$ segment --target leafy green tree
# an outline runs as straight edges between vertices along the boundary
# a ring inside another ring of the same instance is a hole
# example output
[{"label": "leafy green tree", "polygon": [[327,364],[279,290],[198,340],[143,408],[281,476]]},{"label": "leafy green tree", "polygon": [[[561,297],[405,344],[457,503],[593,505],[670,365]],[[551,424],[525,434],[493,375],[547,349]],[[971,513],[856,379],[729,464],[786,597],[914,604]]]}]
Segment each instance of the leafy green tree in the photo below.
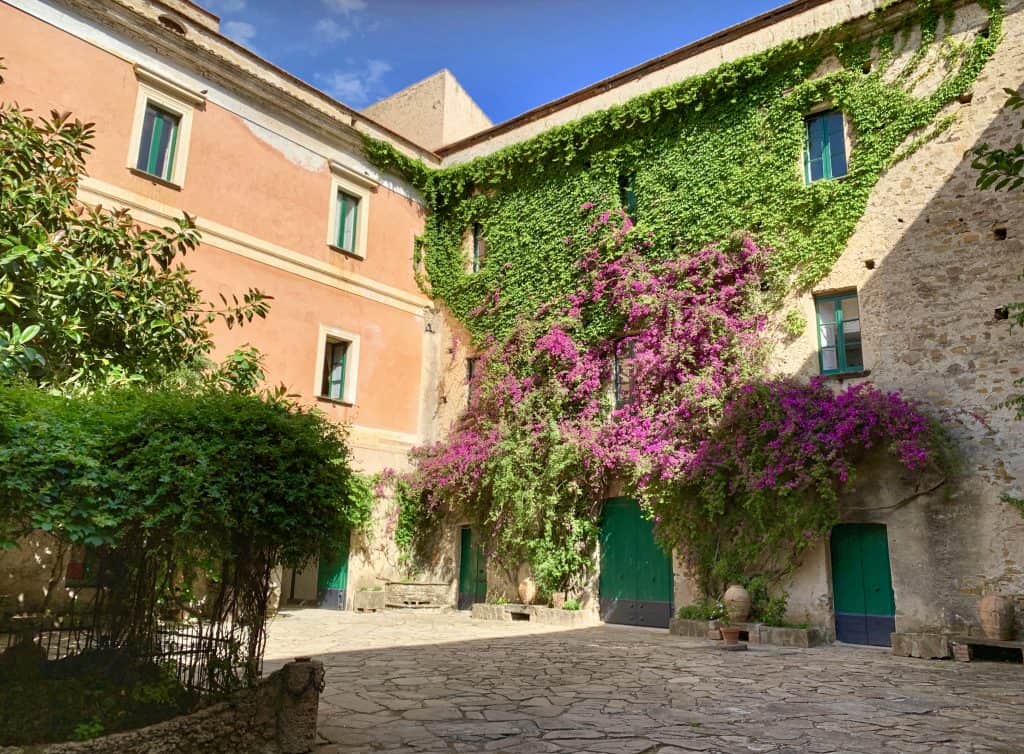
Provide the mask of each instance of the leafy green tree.
[{"label": "leafy green tree", "polygon": [[57,112],[39,118],[13,104],[0,104],[0,375],[26,374],[41,385],[86,389],[127,382],[157,382],[173,371],[209,367],[206,357],[213,346],[209,326],[218,317],[230,327],[267,315],[269,296],[251,288],[240,298],[223,299],[220,308],[204,303],[181,259],[198,246],[200,236],[187,213],[171,227],[141,229],[126,212],[86,207],[76,197],[94,135],[94,125]]}]

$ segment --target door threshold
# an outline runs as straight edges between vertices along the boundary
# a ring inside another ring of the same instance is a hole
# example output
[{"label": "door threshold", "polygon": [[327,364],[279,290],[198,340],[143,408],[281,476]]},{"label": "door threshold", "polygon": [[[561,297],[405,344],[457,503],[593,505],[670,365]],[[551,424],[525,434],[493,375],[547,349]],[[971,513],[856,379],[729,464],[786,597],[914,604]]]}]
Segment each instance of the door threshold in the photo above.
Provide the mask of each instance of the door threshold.
[{"label": "door threshold", "polygon": [[831,643],[831,646],[842,648],[869,649],[886,652],[891,652],[891,646],[883,646],[868,644],[863,644],[844,642],[836,640]]}]

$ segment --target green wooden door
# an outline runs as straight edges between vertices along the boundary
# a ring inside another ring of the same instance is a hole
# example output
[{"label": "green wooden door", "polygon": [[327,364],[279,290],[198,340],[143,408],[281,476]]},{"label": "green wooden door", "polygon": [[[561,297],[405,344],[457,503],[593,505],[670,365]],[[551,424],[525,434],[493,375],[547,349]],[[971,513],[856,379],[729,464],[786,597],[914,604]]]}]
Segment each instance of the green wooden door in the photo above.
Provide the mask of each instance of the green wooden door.
[{"label": "green wooden door", "polygon": [[672,613],[672,574],[671,559],[655,542],[652,522],[644,518],[638,502],[628,498],[617,498],[606,501],[602,518],[600,543],[601,547],[599,589],[601,618],[607,623],[667,627]]},{"label": "green wooden door", "polygon": [[460,553],[458,587],[458,609],[463,610],[471,609],[472,605],[486,600],[486,563],[483,551],[473,532],[471,527],[466,526],[460,528]]},{"label": "green wooden door", "polygon": [[892,587],[886,527],[879,524],[841,524],[833,528],[831,536],[832,577],[837,640],[851,643],[890,646],[890,635],[895,629],[895,607]]},{"label": "green wooden door", "polygon": [[318,565],[318,600],[321,607],[336,609],[345,609],[346,600],[350,538],[346,534],[341,540],[323,548]]}]

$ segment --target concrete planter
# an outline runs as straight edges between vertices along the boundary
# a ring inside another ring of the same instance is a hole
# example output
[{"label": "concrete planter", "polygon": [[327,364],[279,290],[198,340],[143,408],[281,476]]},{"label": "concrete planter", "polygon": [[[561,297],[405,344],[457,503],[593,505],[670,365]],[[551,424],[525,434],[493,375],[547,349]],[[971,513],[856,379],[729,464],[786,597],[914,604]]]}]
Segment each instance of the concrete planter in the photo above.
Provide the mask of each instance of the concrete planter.
[{"label": "concrete planter", "polygon": [[353,598],[353,610],[361,612],[372,612],[381,611],[385,610],[386,594],[382,588],[378,590],[361,590],[354,593]]},{"label": "concrete planter", "polygon": [[536,605],[514,604],[492,604],[478,603],[473,605],[471,614],[473,619],[484,620],[494,620],[510,622],[517,621],[527,621],[540,624],[570,627],[582,627],[600,625],[600,620],[594,610],[577,610],[573,611]]},{"label": "concrete planter", "polygon": [[[825,643],[825,635],[821,630],[813,627],[808,629],[771,626],[755,623],[733,623],[731,627],[747,634],[747,641],[751,644],[764,644],[780,646],[808,648]],[[670,621],[669,632],[673,635],[704,639],[717,637],[710,634],[708,620],[688,620],[675,618]]]}]

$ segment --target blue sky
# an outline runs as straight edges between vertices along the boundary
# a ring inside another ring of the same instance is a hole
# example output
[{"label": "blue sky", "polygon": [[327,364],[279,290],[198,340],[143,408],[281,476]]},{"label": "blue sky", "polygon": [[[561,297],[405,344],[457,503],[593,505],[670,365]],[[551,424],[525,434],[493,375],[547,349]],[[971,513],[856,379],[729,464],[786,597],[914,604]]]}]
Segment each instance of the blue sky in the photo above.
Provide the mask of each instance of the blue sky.
[{"label": "blue sky", "polygon": [[784,0],[636,0],[632,3],[608,0],[291,0],[199,0],[200,4],[221,16],[223,32],[281,67],[359,109],[447,66],[493,121],[498,122],[777,6]]}]

